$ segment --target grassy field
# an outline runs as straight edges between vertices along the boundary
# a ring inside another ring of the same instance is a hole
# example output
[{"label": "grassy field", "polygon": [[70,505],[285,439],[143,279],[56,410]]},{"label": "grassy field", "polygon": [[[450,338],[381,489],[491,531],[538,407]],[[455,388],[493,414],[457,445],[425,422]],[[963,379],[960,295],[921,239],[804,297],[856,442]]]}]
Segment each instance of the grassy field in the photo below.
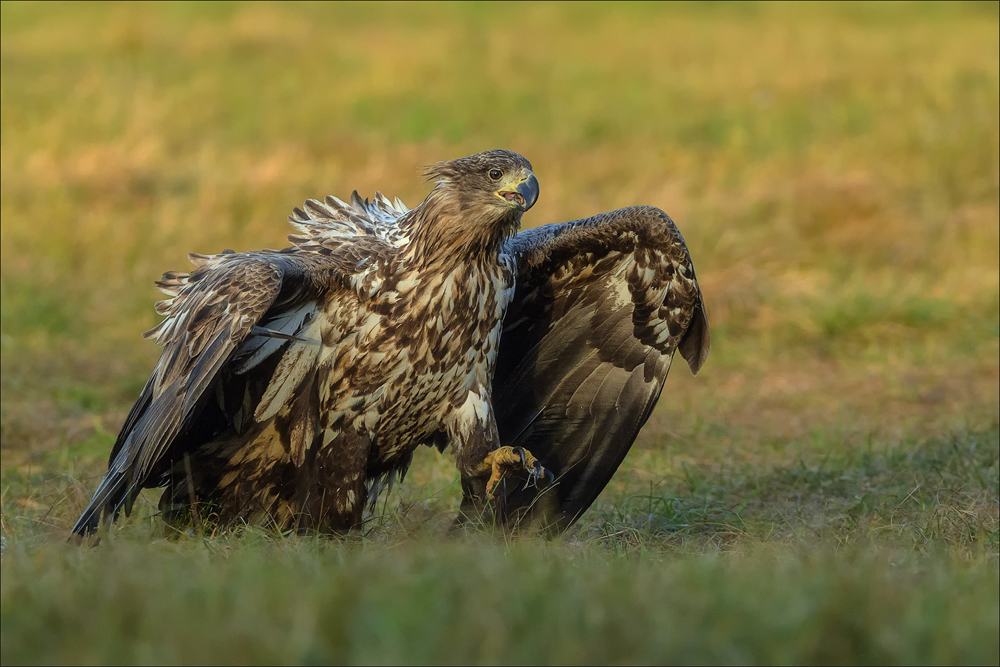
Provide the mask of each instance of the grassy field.
[{"label": "grassy field", "polygon": [[[18,663],[494,663],[1000,663],[1000,23],[997,3],[853,5],[272,5],[268,4],[66,5],[4,3],[0,8],[0,308],[0,423],[3,553],[0,562],[0,660]],[[685,234],[705,293],[713,338],[712,356],[697,379],[678,364],[652,417],[611,485],[569,535],[550,541],[490,534],[448,535],[460,494],[451,456],[425,449],[361,534],[341,539],[283,537],[260,530],[164,536],[152,493],[94,549],[70,548],[63,539],[106,467],[110,445],[158,354],[138,333],[155,324],[153,281],[165,270],[186,268],[186,253],[285,246],[287,213],[307,197],[383,191],[415,206],[428,190],[418,176],[421,165],[498,146],[517,150],[533,162],[542,193],[525,224],[553,223],[643,202],[668,211]]]}]

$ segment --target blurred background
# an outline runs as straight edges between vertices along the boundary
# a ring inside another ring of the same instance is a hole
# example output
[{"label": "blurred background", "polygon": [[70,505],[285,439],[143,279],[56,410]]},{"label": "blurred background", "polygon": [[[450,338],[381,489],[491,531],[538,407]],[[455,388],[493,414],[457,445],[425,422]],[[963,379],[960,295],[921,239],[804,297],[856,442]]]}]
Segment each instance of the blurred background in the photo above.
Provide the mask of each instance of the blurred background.
[{"label": "blurred background", "polygon": [[[541,199],[524,221],[527,226],[564,221],[639,203],[667,210],[685,235],[705,293],[713,340],[712,356],[697,379],[680,364],[612,489],[642,488],[686,466],[772,465],[956,432],[995,431],[998,419],[998,103],[998,4],[953,2],[942,4],[389,4],[2,4],[0,211],[2,215],[2,445],[6,503],[68,523],[102,471],[113,438],[156,359],[157,349],[138,335],[155,324],[153,281],[165,270],[187,268],[186,253],[285,247],[286,215],[309,196],[387,193],[415,206],[428,192],[421,166],[495,147],[516,150],[532,161],[541,185]],[[51,502],[11,479],[51,481],[67,472],[79,495],[50,516]],[[428,450],[408,482],[446,487],[453,479],[453,463]]]}]

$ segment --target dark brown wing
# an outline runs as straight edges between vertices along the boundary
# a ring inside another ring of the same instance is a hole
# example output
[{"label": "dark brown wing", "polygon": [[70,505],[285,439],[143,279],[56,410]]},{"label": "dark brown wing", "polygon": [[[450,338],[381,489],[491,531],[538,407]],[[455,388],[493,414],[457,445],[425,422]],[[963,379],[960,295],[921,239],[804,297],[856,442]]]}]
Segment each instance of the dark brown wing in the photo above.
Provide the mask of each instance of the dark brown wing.
[{"label": "dark brown wing", "polygon": [[144,335],[155,338],[164,348],[157,365],[130,413],[111,453],[108,471],[87,509],[74,527],[73,533],[86,534],[94,531],[103,510],[115,515],[123,504],[127,509],[156,464],[190,417],[206,389],[232,354],[250,335],[261,318],[274,309],[290,308],[305,299],[313,298],[320,287],[313,266],[320,258],[294,253],[261,252],[242,254],[226,254],[209,257],[192,254],[192,260],[199,267],[190,274],[168,272],[158,286],[174,298],[159,303],[156,309],[167,317],[156,327]]},{"label": "dark brown wing", "polygon": [[513,238],[505,249],[518,263],[516,291],[505,318],[493,389],[493,402],[502,444],[528,448],[555,477],[556,483],[541,491],[507,482],[505,512],[509,520],[522,520],[527,514],[561,530],[570,526],[595,500],[625,456],[660,395],[674,351],[678,349],[696,374],[709,353],[709,331],[702,297],[687,248],[675,225],[665,213],[653,207],[633,207],[582,220],[524,231]]}]

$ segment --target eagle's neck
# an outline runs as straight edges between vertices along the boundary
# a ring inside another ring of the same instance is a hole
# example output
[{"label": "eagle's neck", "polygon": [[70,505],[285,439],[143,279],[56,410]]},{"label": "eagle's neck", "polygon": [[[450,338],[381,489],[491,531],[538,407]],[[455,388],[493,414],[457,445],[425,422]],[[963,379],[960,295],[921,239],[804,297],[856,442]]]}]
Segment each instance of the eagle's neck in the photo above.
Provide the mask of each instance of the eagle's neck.
[{"label": "eagle's neck", "polygon": [[460,264],[495,265],[504,242],[520,228],[520,212],[513,210],[499,217],[489,218],[488,214],[464,203],[450,187],[439,185],[420,205],[408,213],[399,223],[400,227],[409,231],[409,241],[405,253],[409,261],[422,269],[445,268],[450,269]]}]

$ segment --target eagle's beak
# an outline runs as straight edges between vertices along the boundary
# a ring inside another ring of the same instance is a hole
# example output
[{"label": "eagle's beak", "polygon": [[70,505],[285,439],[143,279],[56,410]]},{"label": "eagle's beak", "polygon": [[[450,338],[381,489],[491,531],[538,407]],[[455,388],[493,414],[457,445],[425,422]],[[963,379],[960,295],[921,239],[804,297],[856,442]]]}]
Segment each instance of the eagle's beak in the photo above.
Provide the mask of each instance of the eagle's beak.
[{"label": "eagle's beak", "polygon": [[518,193],[522,196],[524,203],[521,211],[526,211],[532,207],[537,200],[539,193],[539,184],[534,174],[529,172],[528,178],[517,187]]},{"label": "eagle's beak", "polygon": [[524,212],[531,208],[537,200],[539,193],[539,187],[538,182],[533,173],[527,171],[527,177],[522,176],[519,180],[506,183],[503,188],[497,191],[497,195],[506,200],[512,203],[522,212]]}]

